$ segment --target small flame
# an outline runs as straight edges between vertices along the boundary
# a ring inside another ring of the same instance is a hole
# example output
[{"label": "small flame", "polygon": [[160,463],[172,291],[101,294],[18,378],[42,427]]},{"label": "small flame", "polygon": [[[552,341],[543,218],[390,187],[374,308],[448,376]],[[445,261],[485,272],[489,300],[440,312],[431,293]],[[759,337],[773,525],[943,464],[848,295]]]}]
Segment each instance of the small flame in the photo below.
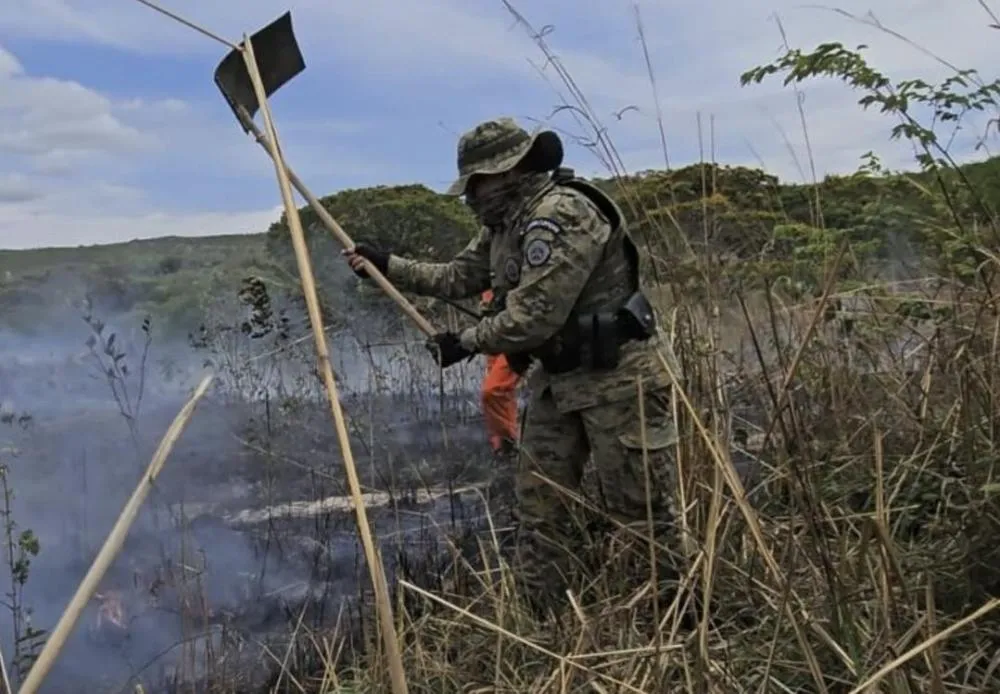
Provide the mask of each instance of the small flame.
[{"label": "small flame", "polygon": [[98,608],[96,625],[99,629],[107,623],[121,629],[126,629],[125,612],[123,597],[121,591],[115,590],[111,590],[105,593],[96,593],[95,597],[100,603]]}]

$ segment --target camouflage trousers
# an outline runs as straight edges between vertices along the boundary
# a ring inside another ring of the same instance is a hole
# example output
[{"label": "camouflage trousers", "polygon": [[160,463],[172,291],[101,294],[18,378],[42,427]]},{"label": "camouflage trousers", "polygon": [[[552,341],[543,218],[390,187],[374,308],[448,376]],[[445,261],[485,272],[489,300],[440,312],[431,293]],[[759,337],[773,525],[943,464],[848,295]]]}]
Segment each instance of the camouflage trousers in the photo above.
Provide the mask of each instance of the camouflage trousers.
[{"label": "camouflage trousers", "polygon": [[[523,428],[516,475],[517,515],[516,565],[526,595],[538,610],[558,609],[567,588],[583,592],[596,581],[614,582],[604,590],[618,594],[624,589],[635,590],[650,579],[649,519],[654,522],[654,541],[672,546],[673,504],[676,475],[673,455],[676,433],[669,406],[669,390],[645,393],[642,415],[637,396],[629,400],[562,413],[548,387],[531,395]],[[676,559],[657,549],[657,575],[662,579],[673,573]],[[591,497],[584,493],[585,473],[592,473],[599,496],[581,505],[568,497]]]}]

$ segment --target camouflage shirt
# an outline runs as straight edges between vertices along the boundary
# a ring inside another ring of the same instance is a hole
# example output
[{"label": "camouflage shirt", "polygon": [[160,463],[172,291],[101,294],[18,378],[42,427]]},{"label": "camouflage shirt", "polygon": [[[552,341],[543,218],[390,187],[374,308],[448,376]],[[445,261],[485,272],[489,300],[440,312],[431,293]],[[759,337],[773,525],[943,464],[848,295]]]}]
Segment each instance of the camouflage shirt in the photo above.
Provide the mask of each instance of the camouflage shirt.
[{"label": "camouflage shirt", "polygon": [[[624,223],[617,231],[586,194],[548,179],[506,218],[501,228],[483,229],[450,263],[425,263],[391,256],[387,276],[403,290],[455,299],[469,298],[489,289],[506,298],[503,309],[462,333],[463,343],[485,354],[537,352],[563,328],[572,313],[587,312],[625,299],[633,291],[630,265],[620,238],[625,234]],[[676,364],[668,345],[659,335],[645,342],[629,342],[622,347],[620,365],[614,370],[596,372],[583,369],[555,375],[536,368],[529,381],[530,389],[550,387],[561,411],[570,411],[636,396],[636,378],[642,375],[647,391],[664,387],[671,382],[655,353],[660,349],[671,364]]]}]

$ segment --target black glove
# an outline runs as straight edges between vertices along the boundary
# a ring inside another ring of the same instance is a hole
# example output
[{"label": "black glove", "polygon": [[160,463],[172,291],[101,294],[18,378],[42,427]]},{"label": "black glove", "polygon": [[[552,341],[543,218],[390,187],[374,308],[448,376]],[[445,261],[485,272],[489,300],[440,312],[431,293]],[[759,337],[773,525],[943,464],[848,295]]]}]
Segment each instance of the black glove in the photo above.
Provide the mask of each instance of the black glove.
[{"label": "black glove", "polygon": [[435,335],[424,344],[441,368],[446,368],[464,359],[470,359],[476,354],[462,346],[458,335],[453,332],[443,332]]},{"label": "black glove", "polygon": [[[387,274],[389,258],[390,254],[379,250],[366,243],[362,242],[356,244],[352,252],[370,261],[382,275]],[[363,266],[353,271],[359,278],[368,278],[368,272]]]}]

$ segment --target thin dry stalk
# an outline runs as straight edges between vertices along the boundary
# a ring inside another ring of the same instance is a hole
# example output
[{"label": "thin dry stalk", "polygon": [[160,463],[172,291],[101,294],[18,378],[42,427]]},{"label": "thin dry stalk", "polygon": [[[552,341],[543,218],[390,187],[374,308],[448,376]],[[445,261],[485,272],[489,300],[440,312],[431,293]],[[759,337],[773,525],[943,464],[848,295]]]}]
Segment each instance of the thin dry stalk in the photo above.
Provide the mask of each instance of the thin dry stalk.
[{"label": "thin dry stalk", "polygon": [[[930,694],[945,694],[940,648],[936,644],[928,649],[927,660],[931,675]],[[926,599],[927,631],[930,636],[937,632],[937,622],[936,609],[933,591],[933,584],[928,582],[925,592]]]},{"label": "thin dry stalk", "polygon": [[[646,519],[649,538],[650,583],[653,588],[653,615],[654,623],[658,625],[660,621],[660,607],[659,592],[656,588],[658,584],[657,557],[655,539],[655,528],[652,501],[652,492],[651,473],[649,464],[647,423],[645,409],[645,395],[641,376],[636,378],[641,438]],[[657,629],[655,640],[658,646],[662,644],[662,633]]]},{"label": "thin dry stalk", "polygon": [[54,629],[20,689],[18,694],[35,694],[54,664],[65,643],[108,569],[120,551],[128,533],[138,514],[142,504],[152,488],[170,453],[193,415],[195,407],[207,390],[213,379],[213,375],[207,375],[200,383],[191,397],[175,418],[162,439],[145,474],[121,513],[101,549]]},{"label": "thin dry stalk", "polygon": [[320,369],[334,420],[351,494],[354,500],[358,525],[375,593],[376,606],[384,645],[388,655],[393,694],[408,694],[400,647],[396,637],[391,601],[380,557],[374,542],[368,521],[345,420],[340,403],[322,322],[317,291],[304,233],[295,203],[265,91],[254,55],[252,42],[244,35],[243,56],[255,90],[267,133],[268,149],[274,164],[293,242],[300,277],[315,340]]},{"label": "thin dry stalk", "polygon": [[203,35],[232,49],[236,49],[235,44],[210,31],[205,28],[186,19],[148,0],[135,0],[138,2]]},{"label": "thin dry stalk", "polygon": [[0,677],[2,677],[2,682],[4,686],[4,690],[3,694],[14,694],[7,671],[6,665],[2,649],[0,647]]},{"label": "thin dry stalk", "polygon": [[[821,193],[817,176],[815,160],[809,136],[809,130],[803,104],[806,96],[797,86],[793,86],[793,90],[796,100],[796,104],[811,172],[811,179],[814,195],[811,203],[814,207],[813,212],[813,222],[814,226],[822,228],[824,223],[821,200]],[[774,16],[785,50],[790,50],[785,30],[779,16],[775,14]]]},{"label": "thin dry stalk", "polygon": [[280,663],[280,668],[278,678],[274,686],[274,690],[277,691],[284,677],[288,676],[290,680],[296,681],[289,669],[289,661],[297,640],[308,605],[308,603],[303,603],[294,629],[289,637],[289,639],[284,656]]},{"label": "thin dry stalk", "polygon": [[946,640],[966,626],[979,619],[1000,606],[1000,597],[989,601],[974,612],[934,635],[888,663],[849,692],[849,694],[861,694],[912,659],[924,653],[935,646]]}]

